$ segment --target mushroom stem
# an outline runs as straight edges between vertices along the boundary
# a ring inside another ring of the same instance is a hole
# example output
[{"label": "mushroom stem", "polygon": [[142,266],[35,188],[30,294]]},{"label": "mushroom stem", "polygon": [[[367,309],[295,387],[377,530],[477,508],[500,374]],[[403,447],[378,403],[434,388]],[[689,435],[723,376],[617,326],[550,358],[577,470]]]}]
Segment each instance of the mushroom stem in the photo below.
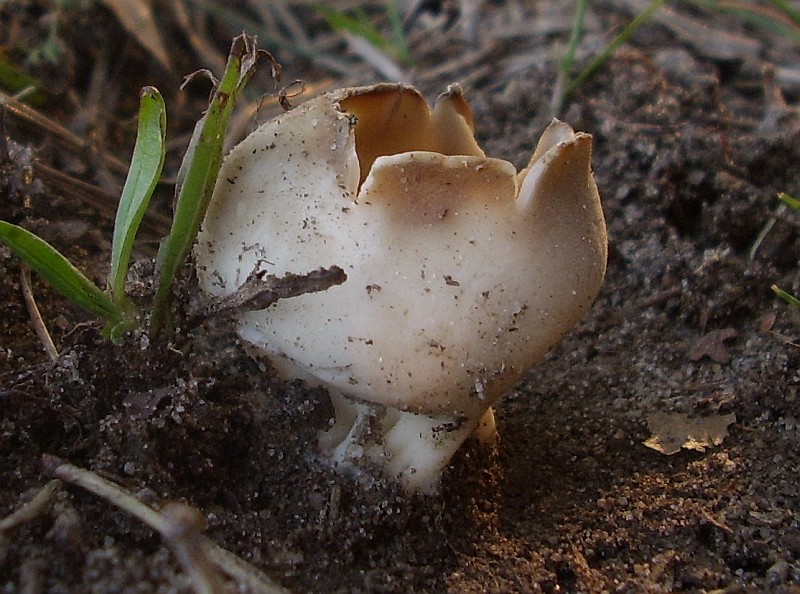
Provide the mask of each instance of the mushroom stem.
[{"label": "mushroom stem", "polygon": [[335,422],[329,430],[320,433],[319,442],[321,450],[338,470],[357,476],[365,466],[371,466],[398,480],[408,492],[432,492],[437,481],[457,450],[471,434],[485,443],[497,436],[493,412],[490,407],[477,421],[465,418],[455,419],[450,416],[432,416],[404,411],[348,398],[337,391],[330,391],[335,410]]}]

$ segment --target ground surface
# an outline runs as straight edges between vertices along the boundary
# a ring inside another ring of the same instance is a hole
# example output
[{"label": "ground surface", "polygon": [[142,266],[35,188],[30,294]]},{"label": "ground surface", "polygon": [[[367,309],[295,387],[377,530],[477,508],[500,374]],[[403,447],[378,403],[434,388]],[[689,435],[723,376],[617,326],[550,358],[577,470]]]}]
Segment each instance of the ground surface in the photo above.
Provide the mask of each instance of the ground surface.
[{"label": "ground surface", "polygon": [[[184,331],[167,350],[108,345],[88,318],[34,278],[33,291],[61,356],[49,362],[34,332],[20,290],[20,263],[0,246],[0,516],[16,510],[51,479],[41,460],[48,453],[112,479],[152,506],[181,500],[203,511],[209,538],[247,560],[293,592],[800,592],[800,383],[797,315],[769,291],[772,283],[798,291],[799,218],[776,203],[777,191],[800,192],[799,53],[785,38],[723,14],[680,5],[669,19],[647,25],[567,101],[559,117],[594,135],[594,165],[610,233],[607,283],[589,315],[497,408],[500,440],[491,450],[470,442],[456,457],[436,497],[407,499],[389,485],[377,484],[364,493],[325,467],[315,455],[316,431],[326,427],[332,411],[324,392],[277,382],[244,352],[222,323]],[[98,154],[129,158],[138,87],[155,83],[167,97],[175,148],[167,161],[171,177],[208,88],[178,92],[179,75],[211,63],[236,32],[238,13],[258,23],[265,13],[237,4],[217,17],[169,12],[160,23],[173,70],[166,70],[103,5],[56,10],[47,2],[12,1],[0,5],[2,43],[15,63],[23,65],[56,29],[60,55],[24,68],[47,84],[50,98],[39,111],[95,142],[95,157],[66,152],[58,139],[7,114],[6,135],[58,170],[116,192],[121,180]],[[488,153],[523,165],[550,116],[559,58],[568,38],[572,3],[477,3],[473,22],[465,3],[420,3],[406,26],[414,67],[404,70],[430,99],[452,81],[461,81],[473,103],[479,139]],[[156,534],[123,512],[78,488],[64,486],[50,509],[0,538],[1,592],[190,592],[186,575]],[[110,234],[107,213],[21,177],[17,161],[2,168],[0,218],[26,224],[63,249],[99,282],[105,274]],[[286,79],[304,78],[312,89],[382,79],[309,10],[288,2],[293,20],[271,20],[261,38],[284,34],[284,43],[264,43],[284,64]],[[704,450],[665,455],[643,445],[659,427],[657,413],[674,413],[703,422],[736,414],[726,436]],[[635,2],[592,2],[577,60],[584,65],[641,7]],[[312,61],[289,50],[286,22],[301,26],[307,48],[325,51]],[[266,75],[254,82],[258,94],[276,90]]]}]

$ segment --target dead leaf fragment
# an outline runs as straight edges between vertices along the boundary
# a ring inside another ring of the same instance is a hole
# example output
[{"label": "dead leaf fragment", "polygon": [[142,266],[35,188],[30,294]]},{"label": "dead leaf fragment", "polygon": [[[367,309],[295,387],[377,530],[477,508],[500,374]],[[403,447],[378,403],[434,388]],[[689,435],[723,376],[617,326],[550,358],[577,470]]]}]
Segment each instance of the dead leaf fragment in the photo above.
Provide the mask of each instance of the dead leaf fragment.
[{"label": "dead leaf fragment", "polygon": [[759,327],[759,331],[763,333],[770,332],[773,328],[778,315],[774,311],[766,314],[760,318]]},{"label": "dead leaf fragment", "polygon": [[726,329],[715,330],[710,332],[696,341],[689,351],[688,358],[692,361],[698,361],[704,357],[708,357],[717,363],[722,364],[730,363],[731,355],[725,341],[734,338],[738,335],[736,330],[732,328],[724,328]]},{"label": "dead leaf fragment", "polygon": [[654,413],[647,418],[648,426],[652,434],[650,438],[644,442],[645,446],[666,455],[671,455],[679,452],[682,448],[703,452],[705,448],[720,445],[728,433],[727,429],[729,425],[736,422],[736,417],[734,413],[723,415],[712,415],[696,418],[689,418],[686,414],[676,413]]},{"label": "dead leaf fragment", "polygon": [[125,29],[130,34],[154,57],[170,71],[172,68],[168,53],[163,43],[150,0],[103,0],[107,8],[112,11],[119,22]]}]

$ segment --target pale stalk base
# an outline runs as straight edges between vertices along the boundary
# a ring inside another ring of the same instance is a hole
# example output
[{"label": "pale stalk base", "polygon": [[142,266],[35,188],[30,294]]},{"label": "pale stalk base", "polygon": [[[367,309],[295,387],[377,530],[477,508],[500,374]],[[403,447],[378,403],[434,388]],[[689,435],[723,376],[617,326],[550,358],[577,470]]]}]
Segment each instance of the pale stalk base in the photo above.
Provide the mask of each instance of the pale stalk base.
[{"label": "pale stalk base", "polygon": [[335,411],[335,423],[329,430],[320,434],[320,447],[338,470],[357,474],[370,467],[377,468],[386,476],[397,479],[407,492],[433,492],[444,470],[462,443],[472,434],[485,443],[497,436],[494,417],[491,407],[477,420],[427,416],[350,399],[335,391],[330,392]]}]

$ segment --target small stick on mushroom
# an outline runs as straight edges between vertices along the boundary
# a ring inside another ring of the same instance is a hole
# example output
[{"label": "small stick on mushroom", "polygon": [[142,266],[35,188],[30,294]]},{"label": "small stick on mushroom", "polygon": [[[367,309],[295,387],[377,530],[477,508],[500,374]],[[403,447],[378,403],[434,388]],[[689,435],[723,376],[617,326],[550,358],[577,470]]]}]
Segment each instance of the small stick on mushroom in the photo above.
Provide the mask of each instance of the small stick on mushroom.
[{"label": "small stick on mushroom", "polygon": [[234,316],[250,311],[256,311],[268,308],[279,300],[326,290],[345,281],[347,277],[342,268],[337,266],[321,268],[303,275],[289,273],[281,277],[266,274],[257,268],[250,273],[244,283],[233,293],[214,299],[209,303],[204,304],[199,310],[193,312],[188,316],[187,327],[193,327],[211,317]]}]

